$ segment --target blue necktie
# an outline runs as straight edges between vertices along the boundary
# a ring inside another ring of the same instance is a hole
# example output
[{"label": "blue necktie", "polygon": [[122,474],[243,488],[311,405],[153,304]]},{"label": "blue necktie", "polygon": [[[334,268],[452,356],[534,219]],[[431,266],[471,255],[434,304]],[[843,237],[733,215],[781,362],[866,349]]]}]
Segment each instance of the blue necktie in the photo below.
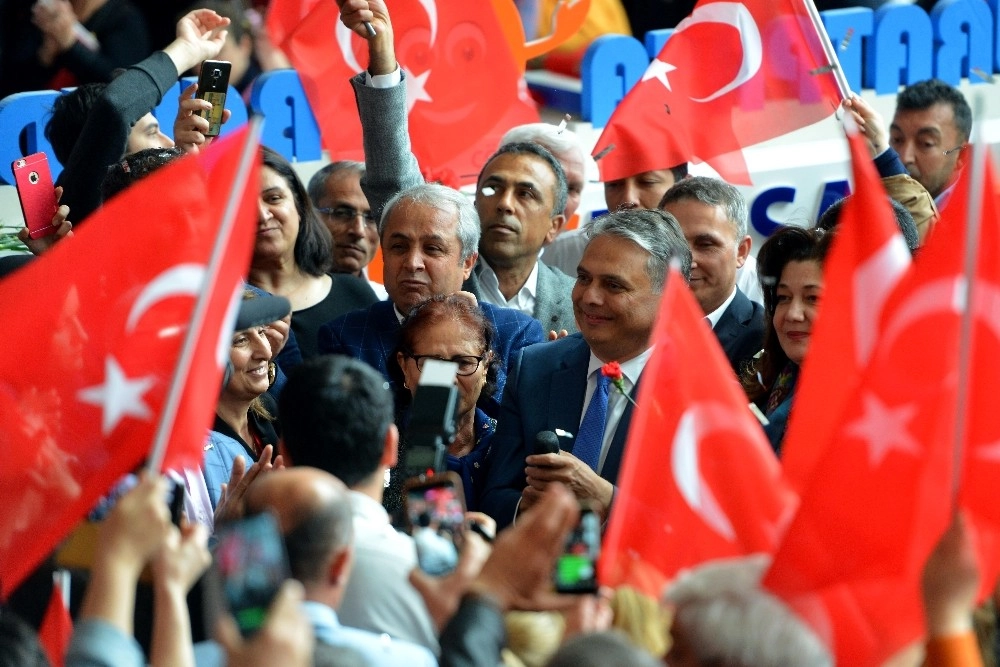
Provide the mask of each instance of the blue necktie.
[{"label": "blue necktie", "polygon": [[580,426],[579,433],[574,445],[573,454],[582,461],[596,471],[598,467],[604,436],[607,414],[610,379],[597,370],[597,385]]}]

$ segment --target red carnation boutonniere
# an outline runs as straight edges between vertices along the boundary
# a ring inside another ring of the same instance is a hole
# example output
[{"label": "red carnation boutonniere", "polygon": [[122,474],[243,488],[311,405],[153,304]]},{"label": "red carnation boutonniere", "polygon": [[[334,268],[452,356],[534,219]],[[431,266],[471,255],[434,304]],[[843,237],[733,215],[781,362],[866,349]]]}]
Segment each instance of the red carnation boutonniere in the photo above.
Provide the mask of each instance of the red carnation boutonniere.
[{"label": "red carnation boutonniere", "polygon": [[637,407],[636,403],[626,391],[624,384],[623,374],[619,362],[614,361],[606,363],[601,369],[602,376],[609,378],[614,386],[627,400]]}]

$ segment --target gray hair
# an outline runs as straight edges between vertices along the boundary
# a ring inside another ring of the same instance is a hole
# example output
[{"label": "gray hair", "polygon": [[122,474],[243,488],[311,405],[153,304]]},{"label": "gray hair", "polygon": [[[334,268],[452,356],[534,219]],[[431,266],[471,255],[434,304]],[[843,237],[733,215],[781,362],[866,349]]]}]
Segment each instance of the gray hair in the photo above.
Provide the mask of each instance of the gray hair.
[{"label": "gray hair", "polygon": [[680,263],[681,272],[685,280],[689,279],[692,260],[691,252],[678,223],[674,216],[659,210],[637,209],[628,209],[608,214],[593,221],[587,229],[588,244],[599,236],[610,235],[631,241],[650,254],[647,264],[647,273],[655,293],[661,292],[665,283],[667,268],[672,258],[676,258]]},{"label": "gray hair", "polygon": [[366,171],[366,167],[364,163],[355,161],[345,160],[330,163],[324,166],[313,175],[310,180],[307,187],[307,194],[315,207],[319,199],[323,196],[326,182],[329,177],[338,172],[345,171],[357,173],[359,177],[363,177]]},{"label": "gray hair", "polygon": [[410,203],[430,207],[446,213],[457,215],[457,234],[461,247],[461,261],[465,260],[478,250],[480,235],[480,221],[472,200],[453,188],[434,183],[424,183],[409,188],[394,195],[384,206],[379,224],[379,236],[383,234],[386,222],[395,207],[402,203]]},{"label": "gray hair", "polygon": [[760,581],[770,559],[762,554],[749,557],[714,561],[682,573],[666,593],[667,602],[675,606],[675,619],[684,629],[686,639],[701,664],[721,664],[751,667],[784,667],[790,665],[805,667],[832,667],[832,659],[818,637],[781,601],[760,587]]},{"label": "gray hair", "polygon": [[540,144],[557,157],[577,152],[581,161],[585,161],[586,154],[577,135],[567,128],[560,129],[557,125],[539,122],[520,125],[509,130],[501,139],[498,147],[511,143],[520,143],[529,142]]},{"label": "gray hair", "polygon": [[668,204],[677,201],[687,199],[693,199],[709,206],[722,206],[728,219],[734,226],[737,233],[737,242],[747,236],[749,212],[745,199],[735,187],[719,179],[702,176],[694,176],[676,182],[663,196],[657,208],[661,209]]}]

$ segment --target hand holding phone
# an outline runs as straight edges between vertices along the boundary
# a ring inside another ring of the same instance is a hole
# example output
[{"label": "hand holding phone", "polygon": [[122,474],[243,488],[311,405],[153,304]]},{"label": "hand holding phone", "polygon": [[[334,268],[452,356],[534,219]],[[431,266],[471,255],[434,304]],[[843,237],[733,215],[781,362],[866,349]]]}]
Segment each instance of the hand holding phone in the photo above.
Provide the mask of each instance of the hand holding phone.
[{"label": "hand holding phone", "polygon": [[454,472],[446,472],[427,477],[421,476],[408,480],[404,497],[406,518],[416,545],[419,568],[430,575],[442,575],[451,572],[458,564],[458,554],[461,547],[465,522],[465,504],[461,479]]},{"label": "hand holding phone", "polygon": [[212,109],[199,111],[199,115],[209,121],[209,129],[205,133],[205,137],[215,137],[220,134],[231,69],[231,63],[225,61],[207,60],[202,63],[198,83],[197,97],[206,100],[212,104]]},{"label": "hand holding phone", "polygon": [[556,590],[561,593],[584,594],[596,593],[598,588],[597,575],[597,562],[600,554],[601,542],[601,516],[589,505],[581,505],[579,521],[566,539],[563,551],[557,560],[553,575]]},{"label": "hand holding phone", "polygon": [[29,237],[35,239],[54,234],[57,228],[52,224],[57,208],[57,199],[46,154],[39,152],[14,161],[12,165],[17,191]]}]

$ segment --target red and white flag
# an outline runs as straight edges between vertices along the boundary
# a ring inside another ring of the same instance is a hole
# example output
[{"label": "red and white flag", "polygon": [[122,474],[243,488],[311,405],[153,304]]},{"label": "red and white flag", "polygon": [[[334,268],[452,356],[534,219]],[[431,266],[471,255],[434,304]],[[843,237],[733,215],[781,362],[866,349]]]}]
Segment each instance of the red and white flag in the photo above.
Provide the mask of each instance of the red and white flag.
[{"label": "red and white flag", "polygon": [[[435,0],[397,0],[391,7],[397,59],[406,76],[408,115],[412,149],[422,167],[435,172],[451,171],[463,182],[474,181],[486,157],[493,153],[502,134],[514,124],[538,121],[538,111],[519,87],[524,64],[516,62],[524,47],[518,43],[516,53],[507,40],[514,38],[500,21],[491,2],[439,2]],[[271,0],[267,21],[273,41],[282,48],[299,74],[320,130],[323,145],[333,159],[364,159],[355,97],[347,80],[367,67],[367,43],[340,22],[338,5],[330,0]],[[501,119],[511,124],[499,126]]]},{"label": "red and white flag", "polygon": [[57,571],[53,577],[54,581],[48,605],[38,633],[39,642],[42,646],[50,663],[54,667],[63,667],[73,633],[73,624],[67,607],[68,591],[64,591],[63,585],[69,586],[69,576],[67,571]]},{"label": "red and white flag", "polygon": [[[121,475],[133,469],[148,456],[198,298],[208,299],[207,315],[200,330],[176,420],[166,426],[171,436],[164,466],[177,468],[200,465],[205,432],[211,423],[221,381],[220,355],[227,347],[237,297],[249,264],[255,235],[258,180],[257,140],[249,127],[219,141],[201,155],[184,157],[145,178],[101,207],[75,235],[0,283],[0,301],[19,323],[10,333],[17,358],[0,370],[0,444],[8,459],[0,469],[0,486],[8,500],[0,520],[0,597],[5,597],[57,544]],[[208,276],[212,252],[231,192],[240,206],[229,238],[220,244],[225,256],[212,283]]]},{"label": "red and white flag", "polygon": [[[815,603],[805,617],[816,627],[828,626],[837,644],[838,662],[877,665],[923,633],[919,594],[920,572],[955,507],[955,462],[963,462],[958,500],[977,524],[983,580],[993,582],[997,571],[995,553],[1000,514],[990,498],[1000,462],[991,459],[1000,440],[1000,425],[991,416],[1000,378],[1000,230],[996,215],[996,193],[991,164],[987,163],[981,215],[971,217],[980,221],[972,274],[973,290],[969,302],[965,259],[970,168],[965,171],[935,233],[916,257],[913,267],[887,299],[870,363],[840,418],[831,445],[821,453],[801,495],[801,503],[764,583],[795,606],[808,599]],[[961,371],[962,317],[971,311],[968,367]],[[817,411],[821,406],[796,403],[796,410]],[[960,410],[959,394],[967,389],[967,399]],[[816,601],[838,599],[840,607]],[[810,355],[822,352],[811,346]]]},{"label": "red and white flag", "polygon": [[679,24],[640,80],[617,107],[594,149],[603,181],[619,179],[645,171],[669,168],[686,162],[706,162],[730,183],[751,184],[741,149],[823,120],[834,112],[842,98],[831,68],[840,66],[829,61],[806,5],[813,0],[700,0],[689,17]]},{"label": "red and white flag", "polygon": [[795,403],[782,449],[782,463],[787,479],[799,493],[805,488],[819,458],[829,446],[836,446],[833,435],[850,398],[856,394],[859,383],[876,346],[883,309],[890,294],[911,267],[911,257],[897,225],[885,190],[872,162],[864,138],[853,127],[848,134],[853,166],[853,194],[844,204],[834,240],[824,264],[824,292],[817,321],[811,337],[810,352],[806,357],[795,391]]},{"label": "red and white flag", "polygon": [[663,584],[681,569],[718,558],[774,551],[794,504],[794,496],[782,478],[780,467],[758,422],[748,409],[746,397],[734,379],[728,362],[704,321],[704,315],[682,276],[671,268],[652,342],[656,347],[644,370],[608,528],[605,536],[599,574],[602,584],[612,586],[627,584],[659,598]]}]

